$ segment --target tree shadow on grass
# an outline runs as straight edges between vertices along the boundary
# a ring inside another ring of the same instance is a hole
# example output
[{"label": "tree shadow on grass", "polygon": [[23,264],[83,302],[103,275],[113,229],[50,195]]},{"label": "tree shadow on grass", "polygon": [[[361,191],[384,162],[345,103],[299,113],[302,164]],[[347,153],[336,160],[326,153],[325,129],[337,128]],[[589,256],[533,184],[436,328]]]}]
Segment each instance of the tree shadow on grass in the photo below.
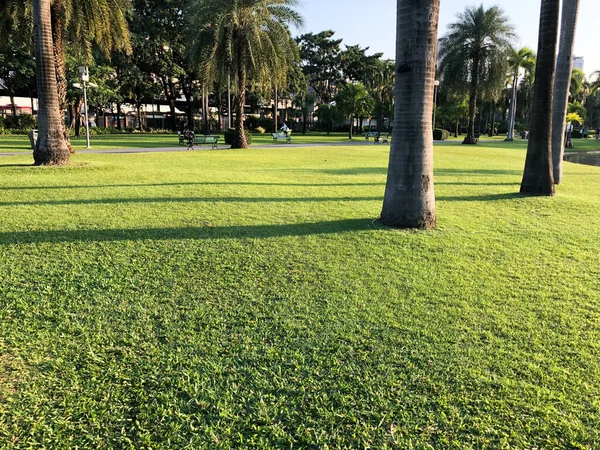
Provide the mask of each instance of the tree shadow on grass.
[{"label": "tree shadow on grass", "polygon": [[447,202],[456,201],[495,201],[502,200],[523,199],[528,197],[518,193],[511,193],[493,194],[481,195],[459,196],[436,196],[436,200],[441,201],[449,201]]},{"label": "tree shadow on grass", "polygon": [[164,203],[278,203],[329,202],[348,202],[381,200],[383,197],[353,197],[350,196],[346,197],[164,197],[142,198],[115,198],[81,199],[48,200],[25,202],[18,201],[12,202],[0,202],[0,207],[7,206],[50,206],[73,205],[114,204]]},{"label": "tree shadow on grass", "polygon": [[74,230],[56,230],[5,232],[0,233],[0,245],[39,243],[93,242],[160,240],[200,239],[204,240],[221,239],[243,239],[252,238],[257,239],[317,235],[364,231],[372,229],[371,225],[372,219],[361,218],[312,223],[279,224],[273,225],[207,226],[172,228],[124,229]]},{"label": "tree shadow on grass", "polygon": [[0,186],[0,190],[54,190],[77,189],[99,189],[122,188],[165,187],[192,186],[263,186],[267,187],[271,186],[284,187],[323,187],[366,186],[380,186],[384,184],[383,182],[379,183],[375,182],[355,183],[300,183],[240,182],[225,182],[175,182],[136,184],[117,184],[83,185],[35,186]]},{"label": "tree shadow on grass", "polygon": [[5,168],[22,167],[35,167],[33,163],[28,163],[30,164],[0,164],[0,168]]}]

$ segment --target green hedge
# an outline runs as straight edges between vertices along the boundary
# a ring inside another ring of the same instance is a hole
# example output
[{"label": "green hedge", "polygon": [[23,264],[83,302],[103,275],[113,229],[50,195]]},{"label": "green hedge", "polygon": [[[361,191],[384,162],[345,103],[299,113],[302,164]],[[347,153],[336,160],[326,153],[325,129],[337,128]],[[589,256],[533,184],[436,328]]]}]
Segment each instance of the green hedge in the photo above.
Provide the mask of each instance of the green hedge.
[{"label": "green hedge", "polygon": [[450,132],[446,130],[442,129],[435,129],[433,132],[433,139],[436,140],[445,140],[449,138],[450,134]]},{"label": "green hedge", "polygon": [[[235,129],[231,128],[225,132],[224,135],[224,139],[226,144],[232,145],[233,143],[234,138],[235,134]],[[252,141],[252,137],[251,133],[247,130],[244,130],[244,131],[248,145],[251,145]]]}]

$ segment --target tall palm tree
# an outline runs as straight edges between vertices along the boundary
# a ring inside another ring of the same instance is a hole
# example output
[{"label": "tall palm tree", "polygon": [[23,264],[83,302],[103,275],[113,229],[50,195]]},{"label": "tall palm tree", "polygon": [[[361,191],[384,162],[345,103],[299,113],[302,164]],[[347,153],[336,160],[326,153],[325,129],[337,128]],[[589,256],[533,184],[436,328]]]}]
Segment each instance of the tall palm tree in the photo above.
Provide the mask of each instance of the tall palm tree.
[{"label": "tall palm tree", "polygon": [[477,109],[477,98],[479,94],[481,73],[482,67],[491,59],[507,53],[515,36],[513,27],[509,23],[502,9],[494,5],[486,10],[483,5],[477,7],[467,7],[464,13],[458,14],[458,21],[449,25],[449,32],[440,41],[439,57],[441,74],[446,84],[464,85],[467,81],[470,86],[469,111],[469,124],[463,144],[476,144],[475,131],[475,117]]},{"label": "tall palm tree", "polygon": [[564,151],[565,141],[564,136],[566,125],[565,119],[567,112],[569,92],[569,87],[572,77],[574,40],[579,8],[579,0],[563,0],[561,19],[559,51],[556,64],[556,71],[554,85],[554,93],[552,115],[552,154],[554,182],[559,185],[562,181],[562,162]]},{"label": "tall palm tree", "polygon": [[349,83],[340,90],[335,98],[336,105],[345,116],[350,120],[349,139],[352,139],[353,135],[353,127],[354,119],[362,117],[367,114],[368,114],[372,106],[372,99],[365,87],[362,83]]},{"label": "tall palm tree", "polygon": [[[67,92],[68,86],[65,62],[65,44],[69,44],[69,52],[83,64],[89,63],[92,58],[92,49],[95,44],[107,55],[114,50],[122,50],[128,53],[131,49],[127,17],[131,9],[131,0],[52,0],[51,5],[51,16],[53,51],[60,109],[65,111],[67,103]],[[0,3],[0,15],[15,24],[15,28],[21,31],[21,39],[27,39],[27,24],[31,23],[32,17],[31,0],[20,0]],[[64,122],[61,123],[67,144],[72,152],[69,135],[64,129]],[[0,29],[0,38],[4,38],[4,29]]]},{"label": "tall palm tree", "polygon": [[190,56],[200,67],[200,77],[206,86],[215,81],[226,84],[229,75],[237,95],[235,125],[235,136],[231,148],[247,148],[248,146],[243,128],[243,119],[247,84],[253,84],[263,89],[273,86],[273,80],[285,80],[298,54],[297,46],[289,31],[288,24],[300,26],[302,22],[301,16],[292,8],[297,4],[297,0],[192,0],[188,13],[190,29],[197,30],[191,35]]},{"label": "tall palm tree", "polygon": [[395,106],[394,123],[386,186],[381,217],[382,223],[394,227],[431,229],[436,227],[435,197],[433,179],[433,135],[432,122],[434,85],[436,66],[437,34],[440,0],[397,0],[396,74],[395,81]]},{"label": "tall palm tree", "polygon": [[70,153],[64,136],[62,124],[63,117],[59,108],[56,74],[54,63],[54,59],[50,5],[51,0],[33,0],[33,10],[38,99],[38,139],[34,154],[34,165],[62,165],[70,163]]},{"label": "tall palm tree", "polygon": [[534,87],[527,154],[520,193],[530,195],[542,195],[553,196],[555,192],[552,162],[551,132],[552,126],[552,103],[558,35],[560,0],[542,0],[541,9],[535,83]]},{"label": "tall palm tree", "polygon": [[518,82],[521,69],[524,69],[526,73],[532,73],[535,67],[536,59],[534,51],[527,47],[524,47],[518,50],[511,49],[508,56],[508,63],[511,71],[512,81],[512,93],[509,111],[509,119],[507,140],[511,142],[514,138],[514,133],[516,112],[517,92]]}]

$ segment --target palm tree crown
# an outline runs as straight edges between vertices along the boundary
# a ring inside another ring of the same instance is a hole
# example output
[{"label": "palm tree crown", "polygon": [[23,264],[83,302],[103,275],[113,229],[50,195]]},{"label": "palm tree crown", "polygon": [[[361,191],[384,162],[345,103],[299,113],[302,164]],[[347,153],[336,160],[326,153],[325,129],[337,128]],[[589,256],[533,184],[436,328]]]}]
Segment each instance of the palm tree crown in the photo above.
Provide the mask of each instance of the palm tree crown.
[{"label": "palm tree crown", "polygon": [[476,106],[480,79],[483,69],[495,60],[505,57],[515,36],[514,31],[503,11],[499,7],[495,6],[485,9],[482,5],[478,7],[469,7],[462,13],[458,14],[458,21],[449,25],[449,32],[439,41],[439,55],[440,69],[445,85],[455,88],[464,89],[464,81],[468,79],[470,83],[469,122],[468,133],[464,143],[476,143],[474,135],[474,129]]},{"label": "palm tree crown", "polygon": [[293,24],[298,26],[302,24],[302,17],[292,8],[297,4],[296,0],[193,0],[188,13],[191,29],[197,30],[191,38],[190,53],[193,60],[199,65],[202,84],[207,85],[215,81],[225,84],[230,77],[237,96],[236,138],[233,147],[247,147],[242,128],[246,85],[251,84],[260,89],[275,86],[283,88],[290,68],[298,56],[297,48],[291,36],[288,25]]}]

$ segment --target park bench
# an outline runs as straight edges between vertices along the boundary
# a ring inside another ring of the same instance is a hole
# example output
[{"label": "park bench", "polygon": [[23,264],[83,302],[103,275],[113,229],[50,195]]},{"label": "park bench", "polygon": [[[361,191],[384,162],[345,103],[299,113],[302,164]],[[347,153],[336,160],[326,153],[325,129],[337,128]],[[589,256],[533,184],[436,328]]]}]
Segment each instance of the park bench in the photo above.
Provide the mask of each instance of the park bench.
[{"label": "park bench", "polygon": [[379,132],[366,132],[364,135],[366,140],[368,140],[372,137],[376,139],[379,137]]},{"label": "park bench", "polygon": [[291,136],[290,134],[278,133],[272,133],[273,141],[275,142],[284,141],[288,143],[291,143]]},{"label": "park bench", "polygon": [[389,142],[390,134],[388,133],[382,134],[384,133],[378,133],[374,140],[374,143],[381,143],[388,144]]},{"label": "park bench", "polygon": [[187,133],[187,137],[184,133],[178,132],[178,136],[179,144],[183,145],[187,144],[188,149],[193,149],[193,145],[197,145],[210,144],[212,147],[212,149],[218,149],[217,143],[221,136],[205,135],[196,135],[191,131]]},{"label": "park bench", "polygon": [[206,144],[211,145],[211,149],[218,149],[217,143],[221,136],[205,135],[194,136],[194,137],[188,141],[188,148],[192,150],[194,145],[201,145]]}]

